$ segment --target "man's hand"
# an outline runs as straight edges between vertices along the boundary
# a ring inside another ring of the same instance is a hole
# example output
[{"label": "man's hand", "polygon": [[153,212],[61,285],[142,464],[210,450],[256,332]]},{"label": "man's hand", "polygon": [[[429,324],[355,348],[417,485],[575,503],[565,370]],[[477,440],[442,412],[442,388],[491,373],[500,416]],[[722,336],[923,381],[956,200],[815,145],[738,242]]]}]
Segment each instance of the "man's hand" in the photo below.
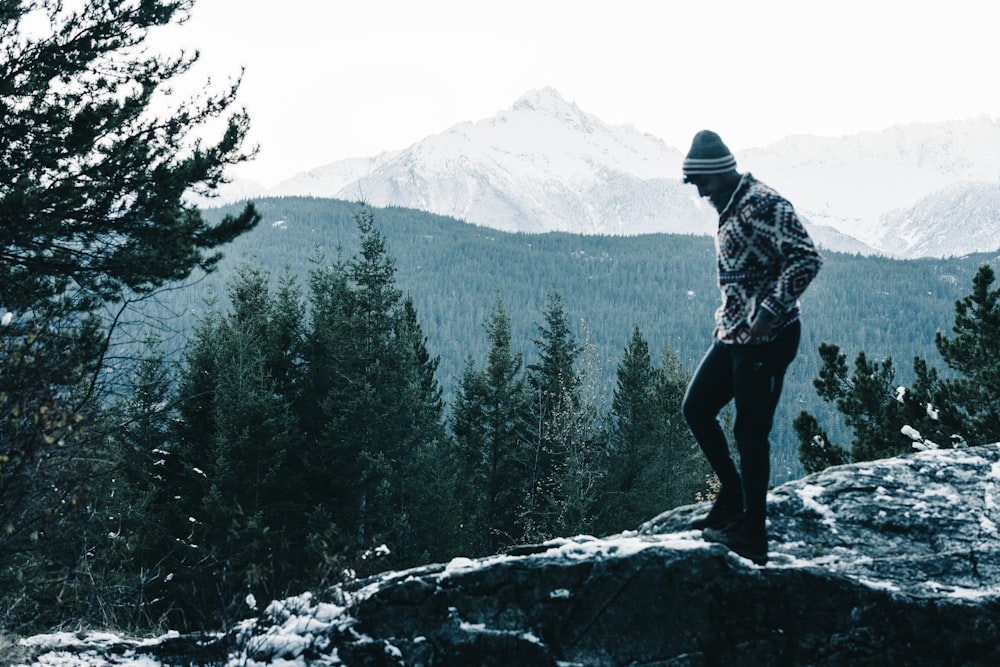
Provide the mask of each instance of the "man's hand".
[{"label": "man's hand", "polygon": [[765,308],[760,308],[756,318],[751,324],[750,329],[750,344],[769,341],[771,339],[773,331],[773,323],[777,316],[769,310]]}]

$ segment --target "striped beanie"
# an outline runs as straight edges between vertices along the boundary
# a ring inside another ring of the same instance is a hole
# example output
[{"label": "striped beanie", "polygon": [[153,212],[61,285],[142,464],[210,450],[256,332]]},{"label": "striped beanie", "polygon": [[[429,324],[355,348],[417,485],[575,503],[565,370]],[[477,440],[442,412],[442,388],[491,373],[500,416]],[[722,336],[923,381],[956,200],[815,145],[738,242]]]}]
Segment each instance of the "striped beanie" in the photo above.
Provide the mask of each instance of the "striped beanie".
[{"label": "striped beanie", "polygon": [[736,169],[736,162],[734,157],[717,133],[708,130],[702,130],[695,135],[690,149],[683,163],[683,175],[688,176],[718,174],[726,173]]}]

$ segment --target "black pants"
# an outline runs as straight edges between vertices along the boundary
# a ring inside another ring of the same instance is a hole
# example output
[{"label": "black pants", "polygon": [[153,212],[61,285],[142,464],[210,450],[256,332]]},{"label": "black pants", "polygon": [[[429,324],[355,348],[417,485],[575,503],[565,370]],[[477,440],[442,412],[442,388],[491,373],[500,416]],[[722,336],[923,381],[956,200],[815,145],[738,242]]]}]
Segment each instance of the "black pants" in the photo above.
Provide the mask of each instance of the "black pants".
[{"label": "black pants", "polygon": [[[703,358],[688,387],[683,404],[683,412],[694,436],[724,488],[739,488],[742,481],[748,523],[763,527],[766,515],[766,497],[770,472],[769,437],[786,369],[796,355],[802,326],[796,321],[782,330],[774,341],[758,345],[738,345],[716,341]],[[739,474],[730,455],[728,442],[717,415],[730,400],[735,400],[736,415],[734,433],[741,464]]]}]

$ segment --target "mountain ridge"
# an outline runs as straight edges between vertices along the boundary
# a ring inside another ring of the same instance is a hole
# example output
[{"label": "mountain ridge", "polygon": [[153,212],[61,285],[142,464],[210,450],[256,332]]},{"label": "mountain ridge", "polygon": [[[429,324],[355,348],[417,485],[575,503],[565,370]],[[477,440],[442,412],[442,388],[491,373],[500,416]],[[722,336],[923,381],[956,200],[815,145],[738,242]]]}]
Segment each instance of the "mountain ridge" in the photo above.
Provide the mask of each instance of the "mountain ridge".
[{"label": "mountain ridge", "polygon": [[[567,100],[551,87],[526,92],[506,109],[487,119],[459,122],[404,149],[333,162],[295,175],[258,195],[299,195],[365,201],[373,205],[411,207],[506,231],[544,232],[549,231],[618,235],[652,233],[713,234],[716,213],[680,180],[682,151],[631,125],[610,125]],[[767,146],[735,151],[740,170],[753,173],[791,199],[822,246],[830,250],[904,258],[953,256],[1000,249],[1000,226],[977,222],[992,209],[990,184],[1000,191],[1000,120],[983,115],[968,120],[896,125],[882,131],[834,137],[792,135]],[[956,187],[972,182],[984,186],[973,195]],[[927,206],[928,197],[937,200],[937,206]],[[238,193],[246,198],[246,185]]]}]

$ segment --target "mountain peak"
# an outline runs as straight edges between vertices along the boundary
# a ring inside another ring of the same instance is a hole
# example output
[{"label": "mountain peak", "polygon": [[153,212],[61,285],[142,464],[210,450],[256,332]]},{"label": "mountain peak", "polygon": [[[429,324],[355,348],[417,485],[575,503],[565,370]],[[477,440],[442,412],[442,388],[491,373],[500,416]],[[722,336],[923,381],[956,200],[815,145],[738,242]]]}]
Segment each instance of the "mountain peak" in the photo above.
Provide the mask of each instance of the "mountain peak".
[{"label": "mountain peak", "polygon": [[511,111],[531,111],[554,112],[562,115],[568,111],[580,115],[586,115],[575,103],[568,102],[554,87],[543,87],[531,90],[523,94],[511,107]]},{"label": "mountain peak", "polygon": [[575,102],[569,102],[555,89],[551,87],[544,87],[526,92],[515,102],[507,112],[503,112],[497,117],[502,121],[509,116],[537,117],[556,121],[561,125],[583,135],[589,135],[593,133],[611,129],[604,122],[581,109]]}]

